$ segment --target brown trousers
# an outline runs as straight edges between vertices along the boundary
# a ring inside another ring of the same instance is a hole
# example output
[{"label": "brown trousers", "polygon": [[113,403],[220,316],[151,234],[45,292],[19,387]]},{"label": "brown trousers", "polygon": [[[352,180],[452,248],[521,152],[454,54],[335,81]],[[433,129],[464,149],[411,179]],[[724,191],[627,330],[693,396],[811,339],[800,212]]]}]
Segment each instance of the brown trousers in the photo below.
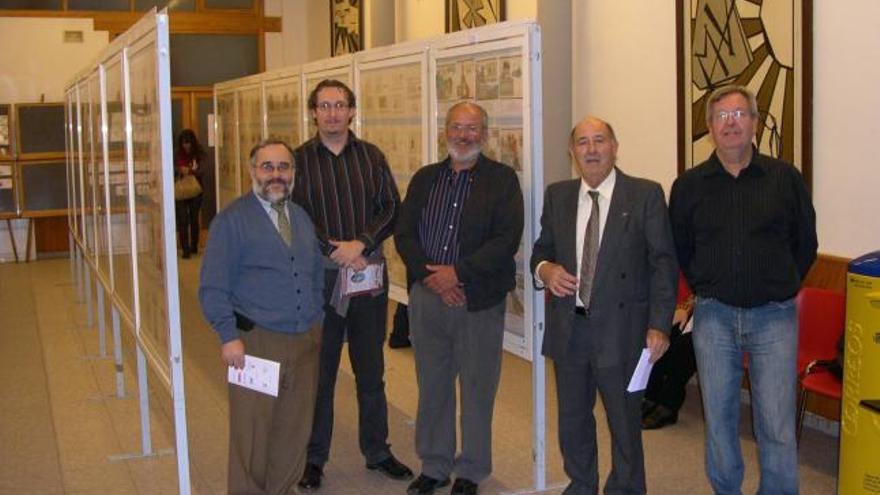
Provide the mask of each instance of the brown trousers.
[{"label": "brown trousers", "polygon": [[247,354],[280,362],[279,392],[277,398],[235,385],[229,385],[230,435],[228,477],[228,494],[233,495],[283,495],[294,492],[294,487],[302,475],[306,461],[306,451],[312,425],[317,388],[319,355],[321,332],[320,324],[316,324],[308,332],[293,335],[269,331],[256,327],[248,332],[239,332]]}]

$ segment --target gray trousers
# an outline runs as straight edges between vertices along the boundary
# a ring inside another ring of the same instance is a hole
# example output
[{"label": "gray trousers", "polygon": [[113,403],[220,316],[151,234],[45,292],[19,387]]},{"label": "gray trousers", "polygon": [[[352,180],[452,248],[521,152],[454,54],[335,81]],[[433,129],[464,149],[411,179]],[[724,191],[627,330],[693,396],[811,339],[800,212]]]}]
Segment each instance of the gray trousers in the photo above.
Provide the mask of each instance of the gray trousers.
[{"label": "gray trousers", "polygon": [[[492,470],[491,442],[493,409],[500,373],[504,325],[505,302],[485,310],[470,312],[464,307],[449,307],[435,294],[420,283],[415,283],[410,291],[409,308],[411,338],[414,350],[419,394],[415,441],[416,451],[422,462],[422,473],[436,479],[444,479],[454,472],[457,477],[479,482],[489,476]],[[460,425],[462,442],[460,455],[456,458],[456,396],[455,385],[456,375],[459,379],[461,403]]]}]

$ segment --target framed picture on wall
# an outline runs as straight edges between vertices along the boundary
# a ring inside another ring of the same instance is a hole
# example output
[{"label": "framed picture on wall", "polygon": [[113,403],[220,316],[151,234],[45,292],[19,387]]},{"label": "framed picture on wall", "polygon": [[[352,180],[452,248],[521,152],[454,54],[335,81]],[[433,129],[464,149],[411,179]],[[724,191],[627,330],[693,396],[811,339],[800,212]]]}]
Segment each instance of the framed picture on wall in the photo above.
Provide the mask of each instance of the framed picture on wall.
[{"label": "framed picture on wall", "polygon": [[364,46],[363,27],[363,0],[329,0],[330,8],[331,56],[353,53],[362,50]]},{"label": "framed picture on wall", "polygon": [[747,87],[756,95],[759,113],[755,143],[760,152],[792,163],[801,170],[807,184],[811,186],[812,40],[812,0],[796,0],[773,2],[756,2],[748,0],[676,0],[677,22],[678,106],[678,163],[679,173],[706,160],[714,149],[706,122],[706,101],[713,90],[724,85],[739,85]]},{"label": "framed picture on wall", "polygon": [[504,0],[445,0],[446,5],[445,12],[446,33],[448,33],[470,28],[479,27],[489,24],[500,22],[505,20],[504,7]]}]

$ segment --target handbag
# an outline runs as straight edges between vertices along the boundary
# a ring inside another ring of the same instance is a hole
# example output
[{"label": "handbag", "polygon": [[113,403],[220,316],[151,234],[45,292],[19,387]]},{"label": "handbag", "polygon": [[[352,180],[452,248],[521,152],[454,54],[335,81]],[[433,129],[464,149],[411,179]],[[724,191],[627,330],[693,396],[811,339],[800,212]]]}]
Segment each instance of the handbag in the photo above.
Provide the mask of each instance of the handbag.
[{"label": "handbag", "polygon": [[185,200],[194,198],[203,193],[202,188],[194,175],[188,174],[174,182],[174,197],[175,201]]}]

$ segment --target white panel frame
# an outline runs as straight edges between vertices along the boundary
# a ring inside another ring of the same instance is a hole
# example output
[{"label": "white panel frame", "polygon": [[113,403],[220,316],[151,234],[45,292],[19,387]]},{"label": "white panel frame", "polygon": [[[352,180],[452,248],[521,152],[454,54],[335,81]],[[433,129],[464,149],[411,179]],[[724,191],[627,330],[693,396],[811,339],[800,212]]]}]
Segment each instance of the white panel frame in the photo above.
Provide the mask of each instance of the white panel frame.
[{"label": "white panel frame", "polygon": [[[67,85],[68,98],[76,107],[76,133],[71,132],[68,154],[68,163],[73,174],[69,175],[68,194],[79,197],[78,208],[73,217],[71,228],[78,249],[91,267],[97,268],[96,255],[99,249],[89,250],[89,239],[83,239],[86,217],[83,182],[84,178],[83,125],[81,85],[97,74],[100,84],[101,110],[100,115],[104,165],[104,186],[101,191],[107,214],[101,221],[107,224],[110,259],[110,275],[98,278],[109,294],[113,294],[113,323],[117,344],[117,368],[121,369],[121,349],[118,331],[120,313],[127,319],[136,344],[141,418],[142,456],[123,455],[116,458],[146,457],[161,454],[152,452],[149,413],[149,393],[147,381],[147,364],[153,368],[164,388],[170,392],[174,417],[175,440],[179,493],[188,495],[191,491],[183,380],[183,360],[180,325],[175,219],[173,213],[173,138],[171,134],[170,57],[167,10],[160,13],[153,9],[107,47],[95,63],[89,65]],[[159,356],[141,333],[141,313],[139,292],[137,214],[135,203],[129,52],[146,43],[155,43],[158,133],[162,162],[156,165],[161,171],[164,266],[165,302],[167,312],[168,356]],[[128,231],[131,241],[131,255],[133,286],[132,314],[128,314],[117,294],[113,276],[113,249],[109,187],[109,162],[107,112],[106,64],[116,62],[118,57],[122,72],[123,104],[125,120],[125,160],[129,213]],[[117,374],[118,396],[123,397],[121,377]],[[98,191],[93,191],[95,205],[98,200]],[[97,248],[97,232],[91,244]],[[97,136],[93,136],[91,143],[94,149]],[[98,219],[92,216],[93,225],[97,226]],[[69,117],[68,126],[74,122]],[[94,152],[89,159],[94,161]],[[88,132],[94,132],[93,125]]]}]

